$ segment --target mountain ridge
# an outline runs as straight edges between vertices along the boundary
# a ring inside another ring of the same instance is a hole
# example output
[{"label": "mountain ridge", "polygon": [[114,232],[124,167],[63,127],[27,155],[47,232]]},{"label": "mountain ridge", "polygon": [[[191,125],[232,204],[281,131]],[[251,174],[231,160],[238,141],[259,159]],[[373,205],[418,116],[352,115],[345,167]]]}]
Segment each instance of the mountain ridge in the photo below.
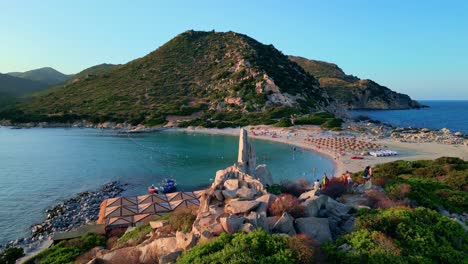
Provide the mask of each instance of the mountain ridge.
[{"label": "mountain ridge", "polygon": [[337,100],[343,105],[349,109],[371,109],[378,110],[401,109],[408,109],[425,107],[416,101],[411,99],[408,95],[396,92],[371,80],[362,80],[355,76],[346,74],[337,64],[322,61],[309,59],[297,56],[289,56],[289,59],[295,62],[312,75],[319,79],[320,85],[322,88],[326,89],[329,95]]},{"label": "mountain ridge", "polygon": [[44,67],[40,68],[22,72],[11,72],[7,73],[8,75],[29,80],[43,83],[49,86],[53,86],[64,82],[71,78],[72,75],[68,75],[61,72],[51,67]]},{"label": "mountain ridge", "polygon": [[87,118],[96,121],[110,121],[152,125],[164,123],[167,116],[187,116],[198,112],[205,119],[213,119],[234,124],[247,124],[253,120],[262,122],[296,113],[307,113],[319,111],[334,111],[341,108],[319,86],[318,81],[286,56],[271,45],[265,45],[245,35],[233,32],[215,32],[187,31],[178,35],[151,53],[128,63],[108,70],[101,74],[91,75],[86,78],[73,81],[47,91],[37,96],[30,102],[19,107],[20,112],[36,116],[38,120],[54,116],[67,116],[71,118]]}]

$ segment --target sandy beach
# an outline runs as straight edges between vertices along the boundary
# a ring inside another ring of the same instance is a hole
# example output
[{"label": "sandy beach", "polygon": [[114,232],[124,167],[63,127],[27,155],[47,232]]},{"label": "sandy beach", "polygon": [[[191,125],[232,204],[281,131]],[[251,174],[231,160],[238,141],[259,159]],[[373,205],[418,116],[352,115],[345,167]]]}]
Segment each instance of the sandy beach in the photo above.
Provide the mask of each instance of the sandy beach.
[{"label": "sandy beach", "polygon": [[[354,172],[361,171],[368,165],[373,166],[379,164],[400,160],[414,160],[435,159],[444,156],[458,157],[465,160],[468,155],[468,146],[460,145],[453,145],[437,143],[411,143],[401,142],[390,139],[370,139],[366,138],[360,134],[347,131],[333,132],[323,130],[317,126],[300,126],[285,128],[280,128],[262,125],[260,126],[249,126],[245,128],[249,131],[249,137],[255,139],[268,140],[296,146],[303,149],[317,152],[328,156],[334,161],[336,169],[337,175],[340,175],[347,171]],[[351,159],[351,157],[357,155],[361,156],[359,152],[353,151],[345,151],[341,152],[330,149],[318,147],[306,141],[307,138],[348,137],[348,138],[357,136],[362,141],[369,142],[380,145],[383,149],[387,149],[397,151],[399,155],[386,157],[375,157],[368,155],[363,155],[363,159]],[[222,129],[197,127],[195,128],[174,129],[174,130],[192,133],[217,134],[238,136],[239,128],[228,128]]]}]

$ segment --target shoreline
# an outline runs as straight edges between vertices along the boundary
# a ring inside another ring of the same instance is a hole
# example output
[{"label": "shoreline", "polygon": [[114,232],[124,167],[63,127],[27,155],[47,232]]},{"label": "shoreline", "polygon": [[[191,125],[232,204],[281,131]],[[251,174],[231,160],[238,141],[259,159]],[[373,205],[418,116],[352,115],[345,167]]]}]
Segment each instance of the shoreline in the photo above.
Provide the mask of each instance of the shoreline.
[{"label": "shoreline", "polygon": [[[266,129],[271,132],[275,132],[280,135],[275,138],[268,136],[260,136],[249,133],[249,137],[253,139],[257,139],[292,145],[327,156],[335,165],[336,175],[341,175],[347,171],[354,173],[362,170],[367,166],[373,166],[384,163],[400,160],[409,160],[407,161],[430,159],[436,159],[443,156],[451,156],[461,158],[465,160],[468,156],[468,146],[464,145],[460,145],[431,142],[420,143],[406,142],[400,142],[390,138],[376,139],[371,139],[361,133],[357,133],[353,134],[348,131],[332,132],[323,130],[316,126],[305,126],[285,128],[279,128],[263,125],[251,126],[244,127],[250,132],[251,130]],[[356,136],[359,135],[359,139],[366,140],[380,145],[384,148],[393,150],[398,152],[398,155],[386,157],[375,157],[368,155],[363,155],[364,159],[360,160],[350,159],[351,156],[360,154],[348,152],[341,156],[338,152],[317,147],[311,144],[307,144],[304,140],[309,135],[313,136],[336,137]],[[229,135],[234,136],[238,134],[239,128],[228,128],[222,129],[193,127],[191,128],[170,128],[165,131],[169,131],[218,135]],[[289,138],[284,135],[297,133],[297,135]]]},{"label": "shoreline", "polygon": [[40,223],[35,223],[30,226],[31,233],[27,236],[8,241],[4,244],[0,245],[0,249],[6,249],[12,247],[20,247],[24,249],[26,257],[37,252],[38,250],[49,242],[55,233],[67,232],[84,225],[92,223],[97,220],[101,203],[103,199],[115,197],[121,194],[124,190],[125,185],[117,181],[112,181],[93,190],[77,193],[70,198],[61,201],[46,208],[45,211],[47,215]]}]

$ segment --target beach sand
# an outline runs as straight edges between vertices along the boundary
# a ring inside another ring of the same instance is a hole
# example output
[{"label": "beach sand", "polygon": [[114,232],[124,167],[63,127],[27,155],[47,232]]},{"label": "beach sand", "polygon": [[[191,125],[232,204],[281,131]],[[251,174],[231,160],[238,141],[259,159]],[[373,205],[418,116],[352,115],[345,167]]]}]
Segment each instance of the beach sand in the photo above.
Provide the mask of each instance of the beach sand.
[{"label": "beach sand", "polygon": [[[336,151],[317,147],[304,141],[309,136],[316,137],[328,137],[332,136],[336,137],[345,135],[350,136],[351,132],[346,131],[336,132],[323,131],[319,126],[299,126],[287,128],[280,128],[262,125],[260,126],[251,126],[245,127],[249,132],[249,138],[273,141],[292,145],[326,155],[332,159],[335,163],[337,175],[341,175],[347,171],[354,172],[362,171],[368,165],[373,166],[384,163],[400,160],[432,160],[443,156],[458,157],[465,160],[468,156],[468,146],[460,145],[452,145],[437,143],[410,143],[400,142],[389,139],[382,139],[372,140],[364,138],[359,134],[355,134],[360,140],[369,141],[380,145],[385,149],[397,151],[399,155],[388,157],[376,157],[365,155],[363,160],[350,159],[358,153],[345,152],[342,156]],[[239,132],[239,128],[228,128],[222,129],[197,127],[193,128],[175,129],[173,130],[194,133],[232,135],[237,136]],[[261,131],[269,131],[269,135],[258,135],[261,133],[252,134],[251,130],[256,132]],[[274,132],[278,137],[271,137]]]}]

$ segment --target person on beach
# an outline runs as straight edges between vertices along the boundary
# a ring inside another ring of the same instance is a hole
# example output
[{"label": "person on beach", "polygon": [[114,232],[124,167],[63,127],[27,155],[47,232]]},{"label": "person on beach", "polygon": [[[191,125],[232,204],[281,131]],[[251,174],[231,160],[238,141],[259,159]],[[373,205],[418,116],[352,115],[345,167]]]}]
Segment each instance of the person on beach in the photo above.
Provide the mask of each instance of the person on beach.
[{"label": "person on beach", "polygon": [[327,184],[328,186],[329,180],[327,176],[325,172],[322,177],[322,181],[321,188],[326,188]]},{"label": "person on beach", "polygon": [[367,166],[369,167],[369,178],[372,178],[373,176],[373,168],[371,166]]},{"label": "person on beach", "polygon": [[370,178],[370,173],[371,167],[369,166],[367,166],[364,171],[363,173],[363,177],[366,183]]},{"label": "person on beach", "polygon": [[314,183],[314,187],[313,185],[314,190],[316,190],[316,191],[320,189],[320,182],[318,178]]}]

